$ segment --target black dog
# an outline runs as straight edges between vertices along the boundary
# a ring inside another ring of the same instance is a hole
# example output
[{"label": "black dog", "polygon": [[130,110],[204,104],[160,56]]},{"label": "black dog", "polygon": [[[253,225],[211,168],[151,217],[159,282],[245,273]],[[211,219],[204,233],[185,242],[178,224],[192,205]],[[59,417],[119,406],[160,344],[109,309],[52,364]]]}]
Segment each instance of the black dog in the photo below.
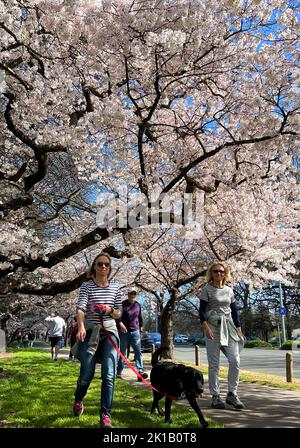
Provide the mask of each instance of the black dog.
[{"label": "black dog", "polygon": [[196,413],[203,428],[208,427],[208,424],[204,418],[196,399],[202,396],[203,390],[203,374],[194,368],[168,361],[159,362],[162,351],[166,349],[161,347],[154,352],[152,356],[152,368],[150,376],[151,384],[157,391],[153,390],[153,401],[151,411],[151,415],[157,409],[160,416],[164,415],[163,411],[159,406],[159,401],[164,395],[165,397],[165,422],[171,423],[171,406],[173,399],[179,399],[185,396]]}]

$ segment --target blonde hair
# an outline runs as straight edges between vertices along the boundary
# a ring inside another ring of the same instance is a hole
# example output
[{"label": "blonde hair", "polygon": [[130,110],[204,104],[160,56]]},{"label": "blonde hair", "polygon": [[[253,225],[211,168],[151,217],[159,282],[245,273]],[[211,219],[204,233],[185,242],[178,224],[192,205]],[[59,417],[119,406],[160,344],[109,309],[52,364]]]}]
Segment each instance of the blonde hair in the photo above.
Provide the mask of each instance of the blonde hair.
[{"label": "blonde hair", "polygon": [[228,282],[231,281],[231,275],[229,267],[223,262],[215,262],[209,266],[206,273],[206,279],[207,283],[211,283],[212,281],[212,271],[218,266],[222,266],[225,272],[223,279],[222,284],[223,285]]},{"label": "blonde hair", "polygon": [[110,265],[109,270],[108,277],[110,276],[112,268],[111,267],[111,258],[109,254],[105,252],[102,252],[96,256],[91,266],[86,273],[86,277],[89,279],[94,279],[96,274],[95,270],[96,260],[102,256],[105,257],[109,260]]}]

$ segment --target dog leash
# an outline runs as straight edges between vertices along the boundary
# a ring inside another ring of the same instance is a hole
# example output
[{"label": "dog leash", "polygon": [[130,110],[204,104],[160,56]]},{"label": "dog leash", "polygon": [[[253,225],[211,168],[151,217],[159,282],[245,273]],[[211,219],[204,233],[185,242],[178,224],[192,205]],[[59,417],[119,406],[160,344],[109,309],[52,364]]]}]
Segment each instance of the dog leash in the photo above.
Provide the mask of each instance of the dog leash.
[{"label": "dog leash", "polygon": [[101,317],[100,319],[100,323],[103,331],[106,336],[117,352],[122,358],[125,362],[128,367],[135,373],[142,382],[150,388],[162,395],[172,400],[178,400],[178,398],[176,397],[171,396],[165,393],[162,393],[152,386],[152,384],[142,377],[139,372],[137,372],[135,368],[131,365],[130,361],[123,355],[119,348],[115,343],[112,338],[110,334],[106,329],[103,323],[103,319]]}]

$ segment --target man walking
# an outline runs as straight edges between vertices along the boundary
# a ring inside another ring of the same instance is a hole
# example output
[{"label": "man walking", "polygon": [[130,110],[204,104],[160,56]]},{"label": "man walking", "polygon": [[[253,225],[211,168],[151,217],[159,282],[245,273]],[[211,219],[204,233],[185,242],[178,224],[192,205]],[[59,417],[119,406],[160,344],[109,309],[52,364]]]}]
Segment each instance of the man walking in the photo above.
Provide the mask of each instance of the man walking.
[{"label": "man walking", "polygon": [[49,338],[51,345],[51,354],[52,360],[57,361],[59,350],[63,347],[66,328],[66,324],[63,318],[59,316],[59,312],[58,311],[50,313],[52,314],[45,318],[45,324],[48,328],[49,334]]},{"label": "man walking", "polygon": [[[143,323],[141,310],[141,306],[137,301],[137,291],[135,288],[131,288],[128,293],[128,299],[122,302],[122,315],[119,323],[120,349],[123,355],[125,356],[129,345],[131,345],[133,349],[136,368],[139,374],[144,378],[148,377],[147,373],[143,371],[143,361],[141,351],[141,333],[143,330]],[[118,362],[117,371],[117,377],[122,379],[122,373],[124,366],[124,360],[120,357]],[[140,376],[136,380],[141,381]]]},{"label": "man walking", "polygon": [[74,316],[72,321],[69,324],[67,329],[66,338],[69,344],[70,348],[69,356],[69,360],[75,360],[75,358],[72,352],[72,347],[75,343],[76,341],[76,337],[78,330],[77,318],[78,317]]}]

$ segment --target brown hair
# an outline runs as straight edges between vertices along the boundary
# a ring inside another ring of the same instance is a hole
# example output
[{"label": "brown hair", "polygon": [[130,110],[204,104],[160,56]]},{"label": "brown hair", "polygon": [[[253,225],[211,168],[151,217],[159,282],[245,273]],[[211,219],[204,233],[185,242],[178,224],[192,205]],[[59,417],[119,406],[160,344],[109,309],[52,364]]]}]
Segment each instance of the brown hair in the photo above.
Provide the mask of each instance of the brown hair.
[{"label": "brown hair", "polygon": [[90,279],[94,279],[96,273],[95,271],[95,267],[97,259],[102,256],[107,258],[108,259],[110,264],[108,276],[109,277],[111,273],[112,268],[111,267],[111,258],[109,254],[105,252],[102,252],[96,256],[91,266],[88,270],[86,274],[87,278]]},{"label": "brown hair", "polygon": [[223,285],[231,280],[231,275],[229,267],[223,262],[215,262],[208,267],[206,274],[206,279],[207,283],[211,283],[212,281],[212,272],[216,266],[221,266],[224,268],[225,274],[223,278]]}]

